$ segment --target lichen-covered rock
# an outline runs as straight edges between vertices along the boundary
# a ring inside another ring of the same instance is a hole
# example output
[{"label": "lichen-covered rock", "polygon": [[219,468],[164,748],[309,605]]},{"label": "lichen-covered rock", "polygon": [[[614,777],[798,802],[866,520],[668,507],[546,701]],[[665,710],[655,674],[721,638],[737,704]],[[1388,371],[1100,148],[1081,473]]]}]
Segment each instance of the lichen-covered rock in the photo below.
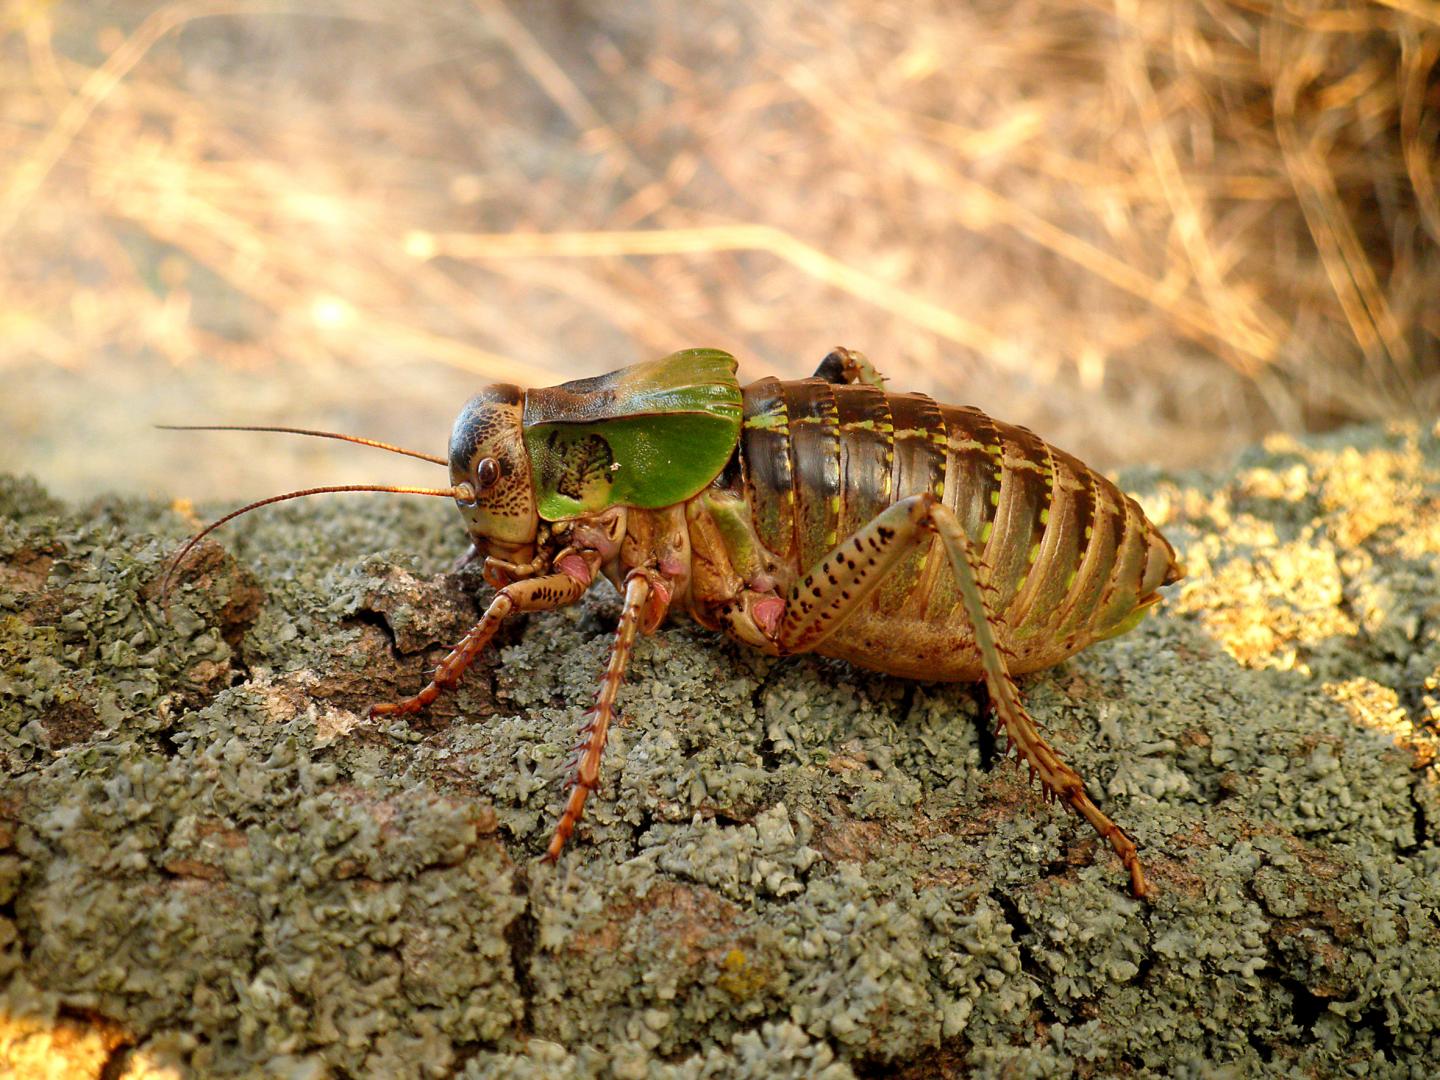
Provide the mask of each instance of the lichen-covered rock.
[{"label": "lichen-covered rock", "polygon": [[1182,553],[1190,575],[1140,629],[1023,681],[1034,714],[1140,846],[1156,897],[1137,903],[1111,853],[1083,823],[1050,806],[1002,756],[969,687],[916,684],[809,657],[771,661],[688,626],[669,626],[639,644],[604,767],[605,784],[558,867],[537,863],[563,800],[564,763],[608,650],[618,604],[605,586],[571,611],[515,620],[458,691],[409,723],[367,720],[366,705],[406,694],[475,618],[484,591],[474,570],[444,574],[460,533],[441,508],[390,501],[314,503],[255,516],[198,550],[163,606],[157,585],[167,556],[194,524],[184,509],[117,500],[66,508],[26,480],[0,483],[0,1073],[60,1061],[63,1075],[789,1077],[1200,1073],[1428,1076],[1440,1050],[1440,452],[1434,433],[1371,430],[1304,444],[1276,439],[1222,478],[1140,476],[1131,485]]}]

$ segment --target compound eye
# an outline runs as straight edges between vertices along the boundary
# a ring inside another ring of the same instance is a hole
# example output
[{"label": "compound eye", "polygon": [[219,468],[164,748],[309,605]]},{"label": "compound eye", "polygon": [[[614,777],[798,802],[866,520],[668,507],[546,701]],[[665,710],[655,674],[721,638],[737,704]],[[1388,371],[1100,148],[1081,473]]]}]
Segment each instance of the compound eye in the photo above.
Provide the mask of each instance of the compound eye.
[{"label": "compound eye", "polygon": [[484,490],[494,486],[500,478],[500,467],[497,459],[490,457],[485,457],[478,463],[476,471],[477,481],[480,489]]}]

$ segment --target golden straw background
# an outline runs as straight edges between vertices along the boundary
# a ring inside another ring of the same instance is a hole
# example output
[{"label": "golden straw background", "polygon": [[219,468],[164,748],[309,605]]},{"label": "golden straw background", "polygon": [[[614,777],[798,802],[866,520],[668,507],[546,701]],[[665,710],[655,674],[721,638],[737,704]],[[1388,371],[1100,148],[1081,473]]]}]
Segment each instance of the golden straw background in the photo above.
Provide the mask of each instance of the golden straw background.
[{"label": "golden straw background", "polygon": [[1027,0],[979,3],[801,2],[613,4],[366,0],[150,4],[28,1],[0,7],[0,469],[27,471],[71,497],[109,490],[234,500],[311,483],[436,481],[436,468],[358,448],[282,436],[154,432],[151,422],[279,423],[338,428],[439,453],[461,401],[487,380],[546,385],[701,343],[735,351],[744,377],[806,375],[834,343],[864,349],[899,389],[919,389],[1028,426],[1097,465],[1217,466],[1265,431],[1325,431],[1348,422],[1434,414],[1440,399],[1440,4]]}]

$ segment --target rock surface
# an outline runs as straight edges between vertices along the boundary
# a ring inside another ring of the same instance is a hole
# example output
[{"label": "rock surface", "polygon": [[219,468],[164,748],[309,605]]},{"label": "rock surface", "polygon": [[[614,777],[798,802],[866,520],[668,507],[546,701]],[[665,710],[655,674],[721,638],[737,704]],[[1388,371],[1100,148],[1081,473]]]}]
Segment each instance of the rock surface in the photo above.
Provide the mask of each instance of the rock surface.
[{"label": "rock surface", "polygon": [[538,863],[563,798],[563,765],[605,659],[618,604],[604,585],[575,610],[519,620],[458,692],[410,724],[367,721],[366,705],[406,694],[476,616],[477,574],[443,574],[461,535],[446,509],[375,497],[279,507],[225,531],[183,571],[164,619],[156,587],[166,557],[195,523],[184,508],[115,500],[67,508],[26,480],[0,484],[0,1071],[59,1064],[55,1075],[607,1076],[619,1078],[1194,1074],[1423,1076],[1440,1054],[1440,582],[1440,446],[1434,434],[1394,429],[1302,444],[1275,440],[1223,477],[1129,476],[1129,485],[1184,556],[1190,575],[1139,629],[1022,682],[1033,713],[1137,842],[1157,895],[1132,901],[1117,861],[1081,821],[1049,805],[995,749],[970,687],[913,684],[811,657],[772,661],[680,624],[639,644],[598,794],[558,868]]}]

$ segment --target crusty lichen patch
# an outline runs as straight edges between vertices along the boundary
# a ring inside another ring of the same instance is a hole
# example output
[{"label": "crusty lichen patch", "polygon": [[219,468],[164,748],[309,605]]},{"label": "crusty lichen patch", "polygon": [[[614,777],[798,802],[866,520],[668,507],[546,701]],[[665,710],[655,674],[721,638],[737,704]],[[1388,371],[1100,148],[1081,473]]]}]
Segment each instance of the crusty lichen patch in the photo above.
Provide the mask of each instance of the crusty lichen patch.
[{"label": "crusty lichen patch", "polygon": [[218,1074],[692,1077],[1123,1073],[1224,1067],[1237,1074],[1424,1074],[1440,1049],[1440,587],[1440,454],[1432,433],[1369,430],[1314,444],[1275,440],[1220,479],[1146,477],[1138,487],[1191,574],[1139,629],[1023,682],[1033,713],[1140,847],[1156,898],[1133,901],[1107,847],[1004,764],[968,687],[913,684],[815,658],[766,659],[687,626],[669,626],[637,647],[599,792],[559,866],[537,863],[563,799],[564,764],[605,659],[618,605],[604,588],[573,610],[516,621],[456,693],[410,723],[372,723],[366,705],[407,693],[477,615],[478,575],[445,573],[460,534],[437,507],[382,500],[281,508],[204,544],[162,613],[155,587],[165,556],[192,525],[174,508],[115,501],[68,509],[23,480],[0,483],[0,1071],[25,1068],[40,1045],[72,1075]]}]

